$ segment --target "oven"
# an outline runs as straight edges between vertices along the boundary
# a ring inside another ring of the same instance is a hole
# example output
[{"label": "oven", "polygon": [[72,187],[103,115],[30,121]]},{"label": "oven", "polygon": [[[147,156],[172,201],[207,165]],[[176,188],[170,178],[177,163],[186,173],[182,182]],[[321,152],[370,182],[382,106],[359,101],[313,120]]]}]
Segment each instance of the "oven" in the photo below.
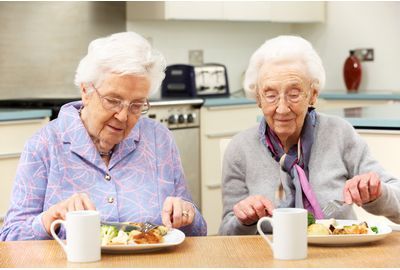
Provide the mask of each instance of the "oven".
[{"label": "oven", "polygon": [[201,204],[201,179],[200,156],[200,108],[203,103],[203,99],[189,99],[187,100],[158,100],[150,101],[151,108],[146,116],[159,122],[171,130],[178,148],[187,183],[195,204],[200,210]]}]

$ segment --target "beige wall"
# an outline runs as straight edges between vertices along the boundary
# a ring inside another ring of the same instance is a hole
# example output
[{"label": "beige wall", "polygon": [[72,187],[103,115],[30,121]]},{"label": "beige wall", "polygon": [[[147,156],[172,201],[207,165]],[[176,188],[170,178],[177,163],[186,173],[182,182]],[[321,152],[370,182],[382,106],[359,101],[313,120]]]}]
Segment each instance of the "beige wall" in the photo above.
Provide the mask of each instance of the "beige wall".
[{"label": "beige wall", "polygon": [[93,2],[0,2],[0,99],[31,97],[74,97],[79,96],[79,92],[73,84],[74,73],[79,61],[86,53],[88,44],[92,39],[116,32],[126,31],[125,2],[103,2],[99,3]]}]

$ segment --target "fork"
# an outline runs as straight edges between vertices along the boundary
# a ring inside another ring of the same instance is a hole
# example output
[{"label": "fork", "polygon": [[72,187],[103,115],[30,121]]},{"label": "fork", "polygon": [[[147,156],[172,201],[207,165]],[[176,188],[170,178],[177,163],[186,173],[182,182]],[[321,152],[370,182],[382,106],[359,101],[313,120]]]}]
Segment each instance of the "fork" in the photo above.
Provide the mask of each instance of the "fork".
[{"label": "fork", "polygon": [[346,206],[346,203],[344,201],[336,200],[330,200],[326,206],[325,206],[323,210],[322,210],[326,217],[327,218],[331,218],[341,207]]},{"label": "fork", "polygon": [[145,221],[147,222],[144,222],[142,226],[141,225],[141,229],[140,231],[144,233],[147,233],[153,229],[159,226],[154,224],[150,222]]}]

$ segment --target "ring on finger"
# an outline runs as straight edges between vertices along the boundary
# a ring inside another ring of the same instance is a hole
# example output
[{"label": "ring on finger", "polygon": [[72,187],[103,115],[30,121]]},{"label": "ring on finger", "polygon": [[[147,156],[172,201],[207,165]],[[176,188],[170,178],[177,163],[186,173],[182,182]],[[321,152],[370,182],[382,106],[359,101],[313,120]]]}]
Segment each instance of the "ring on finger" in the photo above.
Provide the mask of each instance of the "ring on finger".
[{"label": "ring on finger", "polygon": [[189,212],[187,210],[183,210],[182,212],[182,216],[185,217],[189,217]]}]

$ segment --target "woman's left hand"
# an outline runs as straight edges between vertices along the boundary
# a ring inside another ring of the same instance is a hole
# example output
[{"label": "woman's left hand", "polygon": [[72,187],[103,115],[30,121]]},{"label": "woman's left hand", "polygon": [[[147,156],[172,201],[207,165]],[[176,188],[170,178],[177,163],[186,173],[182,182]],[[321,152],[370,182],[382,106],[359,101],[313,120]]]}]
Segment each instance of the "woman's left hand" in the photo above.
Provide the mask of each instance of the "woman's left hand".
[{"label": "woman's left hand", "polygon": [[373,201],[380,197],[381,193],[381,182],[378,175],[374,172],[370,172],[365,174],[355,176],[351,179],[347,180],[343,191],[344,199],[347,204],[355,203],[359,206]]},{"label": "woman's left hand", "polygon": [[163,205],[162,216],[162,220],[163,224],[169,228],[179,228],[190,224],[193,222],[195,215],[195,209],[192,203],[185,201],[178,197],[167,197]]}]

